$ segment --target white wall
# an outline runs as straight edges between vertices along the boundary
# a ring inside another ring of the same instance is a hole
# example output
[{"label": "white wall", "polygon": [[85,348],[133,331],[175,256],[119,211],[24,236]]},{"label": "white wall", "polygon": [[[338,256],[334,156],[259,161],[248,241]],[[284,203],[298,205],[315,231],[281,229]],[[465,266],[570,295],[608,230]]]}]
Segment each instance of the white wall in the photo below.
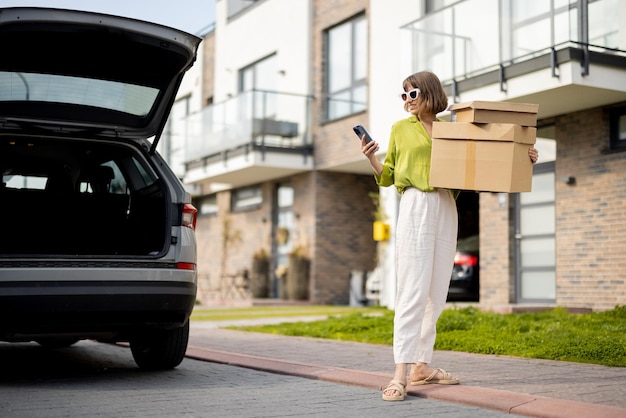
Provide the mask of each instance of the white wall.
[{"label": "white wall", "polygon": [[[422,0],[371,0],[369,9],[370,27],[370,59],[369,86],[370,91],[369,106],[369,131],[380,144],[379,159],[383,159],[387,148],[391,126],[396,121],[410,116],[403,110],[403,103],[398,95],[402,92],[402,81],[411,74],[409,55],[412,51],[403,39],[409,32],[399,28],[419,17],[422,6]],[[395,250],[394,243],[398,196],[394,186],[380,189],[391,230],[391,238],[387,243],[381,244],[380,252],[381,260],[379,267],[382,273],[381,305],[394,309],[395,303],[395,294],[396,278],[394,258]]]},{"label": "white wall", "polygon": [[[203,104],[202,95],[203,69],[203,48],[202,43],[198,47],[196,60],[191,68],[185,74],[182,81],[176,96],[176,100],[189,95],[189,112],[194,113],[199,112],[202,108]],[[171,156],[163,151],[167,141],[172,141],[170,147],[174,149],[185,149],[186,137],[175,136],[171,138],[167,138],[165,132],[157,146],[157,150],[167,159],[169,164],[175,164],[175,162],[170,160]],[[186,189],[191,192],[193,186],[185,185]],[[176,166],[172,166],[175,172],[178,170]],[[178,175],[182,175],[182,172],[177,172]]]},{"label": "white wall", "polygon": [[311,94],[311,41],[310,0],[274,0],[267,2],[261,2],[235,18],[231,22],[227,22],[227,6],[225,1],[218,1],[216,17],[215,98],[216,104],[237,95],[238,77],[239,70],[273,53],[277,53],[278,69],[280,73],[278,91],[288,93]]},{"label": "white wall", "polygon": [[194,113],[200,111],[203,105],[202,99],[203,65],[203,48],[202,42],[198,48],[197,57],[195,63],[187,72],[184,77],[178,92],[177,94],[177,98],[187,96],[191,96],[190,105],[190,113]]}]

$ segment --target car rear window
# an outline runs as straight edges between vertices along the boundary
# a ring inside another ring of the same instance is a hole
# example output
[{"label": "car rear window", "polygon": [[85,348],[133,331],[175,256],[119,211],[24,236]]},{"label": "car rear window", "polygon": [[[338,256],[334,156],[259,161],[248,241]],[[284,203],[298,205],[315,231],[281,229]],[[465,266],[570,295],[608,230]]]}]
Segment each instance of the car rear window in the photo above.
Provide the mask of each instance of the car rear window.
[{"label": "car rear window", "polygon": [[2,175],[2,187],[18,189],[44,190],[46,186],[47,176],[29,175],[15,174],[17,175]]},{"label": "car rear window", "polygon": [[91,106],[125,113],[137,116],[145,116],[149,114],[159,93],[158,89],[150,87],[105,80],[58,75],[21,72],[12,72],[0,71],[0,101],[33,101]]}]

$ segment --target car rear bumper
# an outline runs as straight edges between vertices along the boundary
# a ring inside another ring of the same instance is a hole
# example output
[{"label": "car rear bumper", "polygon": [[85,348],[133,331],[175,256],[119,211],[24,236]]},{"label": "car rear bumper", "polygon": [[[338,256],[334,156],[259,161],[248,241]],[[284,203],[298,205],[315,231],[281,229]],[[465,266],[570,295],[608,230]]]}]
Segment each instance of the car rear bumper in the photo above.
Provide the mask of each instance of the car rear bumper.
[{"label": "car rear bumper", "polygon": [[[196,291],[195,272],[178,270],[144,271],[139,275],[130,273],[126,270],[117,270],[116,279],[104,279],[105,271],[86,271],[92,275],[84,275],[82,280],[69,280],[68,276],[77,277],[77,272],[68,273],[67,269],[53,274],[23,269],[18,273],[0,269],[0,339],[11,341],[29,341],[43,336],[62,335],[72,335],[78,339],[89,338],[122,341],[127,340],[138,331],[148,329],[169,329],[182,326],[188,319],[195,305]],[[115,273],[115,268],[106,273]],[[37,279],[45,276],[47,280]],[[60,279],[63,274],[66,280]]]}]

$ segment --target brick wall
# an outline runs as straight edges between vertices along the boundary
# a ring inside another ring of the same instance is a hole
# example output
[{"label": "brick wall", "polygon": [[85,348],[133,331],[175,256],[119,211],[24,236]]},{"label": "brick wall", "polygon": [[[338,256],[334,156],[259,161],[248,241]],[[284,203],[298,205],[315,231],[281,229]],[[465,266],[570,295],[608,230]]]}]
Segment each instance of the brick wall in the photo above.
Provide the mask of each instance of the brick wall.
[{"label": "brick wall", "polygon": [[[606,110],[599,108],[566,115],[556,118],[557,151],[556,172],[557,286],[557,305],[570,307],[588,307],[599,310],[626,304],[626,152],[609,152],[609,119]],[[568,185],[558,179],[572,176],[576,178],[576,185]]]},{"label": "brick wall", "polygon": [[313,119],[316,168],[323,169],[339,162],[345,162],[363,158],[357,139],[352,130],[352,126],[359,123],[367,125],[369,113],[365,112],[325,124],[323,117],[324,95],[324,86],[327,63],[324,54],[326,47],[324,40],[324,31],[364,11],[368,5],[368,0],[314,0],[313,35],[313,94],[317,99],[313,111]]},{"label": "brick wall", "polygon": [[[309,288],[310,302],[321,304],[347,304],[349,300],[350,274],[352,270],[372,270],[375,265],[376,245],[372,237],[372,228],[374,205],[368,193],[378,191],[373,177],[349,174],[324,172],[311,172],[287,178],[294,190],[294,202],[293,209],[295,226],[292,238],[294,245],[302,246],[306,255],[311,260]],[[198,252],[198,271],[203,280],[209,280],[212,286],[219,286],[222,273],[232,274],[244,269],[250,269],[254,252],[262,248],[269,252],[271,248],[271,204],[276,183],[266,183],[262,185],[264,203],[258,208],[242,212],[230,213],[230,191],[217,193],[218,215],[199,217],[197,230]],[[224,234],[232,237],[224,254]]]},{"label": "brick wall", "polygon": [[499,194],[482,192],[480,197],[480,304],[490,305],[507,304],[512,301],[513,274],[512,269],[513,265],[511,255],[512,253],[509,226],[512,222],[509,209],[509,195],[503,195],[505,200],[501,203]]},{"label": "brick wall", "polygon": [[375,208],[369,193],[379,191],[372,176],[358,175],[324,172],[316,172],[315,177],[316,199],[316,236],[314,257],[312,265],[312,301],[316,303],[333,304],[349,304],[351,270],[371,271],[375,266],[376,244],[372,237],[372,226]]},{"label": "brick wall", "polygon": [[375,265],[376,245],[372,238],[372,227],[374,206],[368,192],[378,192],[373,175],[358,175],[319,171],[340,163],[364,159],[358,141],[351,128],[358,123],[367,125],[369,113],[365,112],[327,123],[323,118],[324,102],[324,78],[326,71],[324,31],[365,11],[369,4],[368,0],[315,0],[313,10],[313,94],[320,99],[315,102],[312,121],[315,147],[315,160],[317,170],[314,175],[313,189],[315,194],[315,231],[314,254],[311,267],[311,299],[314,303],[333,304],[348,304],[351,270],[371,270]]},{"label": "brick wall", "polygon": [[[261,249],[270,252],[271,226],[271,207],[273,188],[273,183],[262,184],[263,202],[259,208],[241,212],[231,212],[231,191],[217,193],[218,214],[198,217],[196,232],[199,280],[206,281],[198,286],[215,288],[221,286],[221,278],[223,274],[234,274],[242,270],[251,269],[253,253]],[[225,245],[226,236],[229,242]],[[211,302],[203,300],[204,304]]]},{"label": "brick wall", "polygon": [[[609,125],[608,112],[600,107],[553,118],[549,122],[555,125],[557,147],[555,196],[556,224],[556,305],[566,307],[605,310],[626,304],[626,156],[626,152],[609,152]],[[515,301],[514,284],[513,235],[513,218],[510,208],[509,195],[503,208],[499,206],[498,193],[480,193],[480,204],[481,287],[480,302],[485,305],[507,304]],[[574,176],[577,182],[570,186],[560,179]]]}]

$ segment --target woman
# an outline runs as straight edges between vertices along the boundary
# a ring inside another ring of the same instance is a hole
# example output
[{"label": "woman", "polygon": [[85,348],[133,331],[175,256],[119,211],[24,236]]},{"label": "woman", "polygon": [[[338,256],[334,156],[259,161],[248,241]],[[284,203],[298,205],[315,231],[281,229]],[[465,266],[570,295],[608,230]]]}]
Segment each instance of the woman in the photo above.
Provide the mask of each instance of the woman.
[{"label": "woman", "polygon": [[[429,367],[433,354],[436,332],[436,323],[445,305],[456,248],[458,221],[455,199],[459,192],[445,189],[435,189],[429,185],[430,164],[432,144],[432,123],[437,120],[436,115],[448,107],[448,98],[436,74],[426,71],[413,74],[403,81],[403,92],[404,109],[412,115],[408,118],[398,121],[392,127],[387,154],[383,165],[374,156],[380,147],[375,140],[366,144],[364,136],[361,143],[362,151],[372,165],[377,183],[381,186],[395,186],[401,195],[396,231],[396,262],[397,280],[393,344],[395,367],[394,377],[383,391],[383,399],[387,401],[399,401],[404,399],[406,392],[408,364],[410,385],[439,384],[459,384],[459,379],[443,369]],[[537,149],[531,148],[528,153],[533,163],[537,161]]]}]

